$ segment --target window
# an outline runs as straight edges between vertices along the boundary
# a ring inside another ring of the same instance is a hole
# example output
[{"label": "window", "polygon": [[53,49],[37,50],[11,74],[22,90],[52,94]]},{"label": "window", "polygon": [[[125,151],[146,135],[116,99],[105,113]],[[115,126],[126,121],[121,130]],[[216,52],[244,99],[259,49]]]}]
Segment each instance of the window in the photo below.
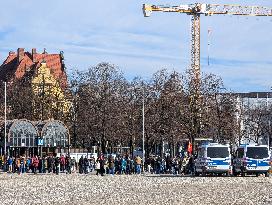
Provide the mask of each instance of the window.
[{"label": "window", "polygon": [[42,134],[42,135],[44,139],[44,145],[46,146],[53,147],[57,146],[58,147],[66,147],[68,144],[68,137],[69,135],[68,130],[61,122],[57,121],[51,121],[47,123],[43,129]]},{"label": "window", "polygon": [[207,150],[207,157],[214,158],[224,158],[229,157],[229,152],[228,147],[208,147]]},{"label": "window", "polygon": [[248,158],[259,159],[268,158],[269,156],[268,152],[268,148],[266,147],[247,147],[247,150],[246,155]]},{"label": "window", "polygon": [[205,156],[205,148],[201,148],[199,151],[198,156],[200,158],[204,158]]},{"label": "window", "polygon": [[16,120],[12,125],[9,131],[10,139],[9,137],[10,146],[15,147],[30,147],[35,146],[35,139],[37,135],[37,133],[36,129],[31,122],[30,122],[26,120]]}]

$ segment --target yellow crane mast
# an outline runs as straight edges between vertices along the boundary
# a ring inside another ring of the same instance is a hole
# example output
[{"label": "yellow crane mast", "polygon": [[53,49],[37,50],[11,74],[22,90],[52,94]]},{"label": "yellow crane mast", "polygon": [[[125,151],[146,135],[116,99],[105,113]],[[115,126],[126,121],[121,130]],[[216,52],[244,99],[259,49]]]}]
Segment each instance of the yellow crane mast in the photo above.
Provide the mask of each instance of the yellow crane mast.
[{"label": "yellow crane mast", "polygon": [[[170,12],[183,13],[192,16],[191,21],[191,68],[193,72],[194,76],[193,81],[194,93],[192,97],[195,105],[194,110],[197,111],[200,109],[197,106],[199,100],[200,88],[200,16],[203,15],[207,16],[216,15],[227,15],[250,16],[272,16],[272,8],[259,6],[250,6],[219,4],[212,4],[197,3],[193,4],[187,4],[176,6],[153,5],[143,4],[143,12],[145,17],[149,17],[152,12]],[[193,125],[195,131],[197,136],[197,131],[195,130],[200,130],[200,126]],[[197,123],[197,116],[195,116],[193,120],[193,124]],[[192,135],[192,143],[194,148],[194,138]]]}]

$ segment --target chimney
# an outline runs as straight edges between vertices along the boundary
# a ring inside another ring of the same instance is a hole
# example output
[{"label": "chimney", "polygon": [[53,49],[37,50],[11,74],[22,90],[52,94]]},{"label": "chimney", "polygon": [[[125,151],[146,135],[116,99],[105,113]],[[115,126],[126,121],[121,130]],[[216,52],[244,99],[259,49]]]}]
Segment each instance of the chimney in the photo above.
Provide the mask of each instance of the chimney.
[{"label": "chimney", "polygon": [[47,54],[46,48],[44,48],[43,54]]},{"label": "chimney", "polygon": [[24,48],[18,48],[17,53],[17,62],[18,66],[19,64],[22,60],[24,56]]},{"label": "chimney", "polygon": [[32,48],[32,59],[35,64],[37,61],[36,57],[37,55],[36,48]]}]

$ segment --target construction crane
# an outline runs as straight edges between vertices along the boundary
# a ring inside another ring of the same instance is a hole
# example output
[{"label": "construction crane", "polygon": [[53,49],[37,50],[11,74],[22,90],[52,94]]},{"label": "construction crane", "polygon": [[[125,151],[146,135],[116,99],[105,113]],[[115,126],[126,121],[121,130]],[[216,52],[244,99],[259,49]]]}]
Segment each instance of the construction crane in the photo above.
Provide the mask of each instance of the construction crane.
[{"label": "construction crane", "polygon": [[257,6],[250,6],[232,5],[206,4],[197,3],[195,4],[181,5],[177,6],[173,6],[153,5],[143,4],[143,11],[145,17],[149,17],[152,12],[174,12],[187,14],[192,16],[191,21],[191,67],[195,73],[195,78],[200,80],[200,16],[204,14],[205,16],[218,15],[222,14],[225,15],[231,15],[254,16],[272,16],[272,8]]},{"label": "construction crane", "polygon": [[[210,4],[198,3],[193,4],[188,4],[176,6],[153,5],[143,4],[143,12],[145,17],[149,17],[152,12],[170,12],[183,13],[192,16],[191,21],[191,67],[193,74],[193,84],[194,90],[193,99],[195,106],[193,109],[197,112],[199,110],[198,103],[199,105],[200,85],[200,16],[203,15],[207,16],[216,15],[226,15],[249,16],[272,16],[272,8],[265,7],[259,6],[252,6],[230,5]],[[200,129],[200,125],[194,125],[195,135]],[[198,116],[196,115],[193,120],[193,124],[198,124]],[[192,136],[191,142],[194,148],[194,137]]]}]

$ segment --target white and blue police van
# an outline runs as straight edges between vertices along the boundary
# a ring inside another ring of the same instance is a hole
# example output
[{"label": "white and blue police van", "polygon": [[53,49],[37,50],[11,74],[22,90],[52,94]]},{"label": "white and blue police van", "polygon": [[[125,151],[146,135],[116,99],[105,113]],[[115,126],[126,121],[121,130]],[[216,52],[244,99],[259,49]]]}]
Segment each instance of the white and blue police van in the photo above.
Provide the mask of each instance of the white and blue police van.
[{"label": "white and blue police van", "polygon": [[236,177],[240,173],[243,177],[247,174],[256,174],[257,177],[260,174],[264,174],[268,177],[268,171],[270,167],[270,154],[269,147],[266,145],[250,144],[243,144],[238,147],[235,153],[235,155],[233,161],[233,173]]},{"label": "white and blue police van", "polygon": [[231,154],[229,145],[225,145],[217,143],[208,143],[200,146],[198,150],[198,154],[196,159],[195,162],[195,175],[197,176],[201,175],[204,176],[208,174],[223,174],[228,175],[232,174]]}]

